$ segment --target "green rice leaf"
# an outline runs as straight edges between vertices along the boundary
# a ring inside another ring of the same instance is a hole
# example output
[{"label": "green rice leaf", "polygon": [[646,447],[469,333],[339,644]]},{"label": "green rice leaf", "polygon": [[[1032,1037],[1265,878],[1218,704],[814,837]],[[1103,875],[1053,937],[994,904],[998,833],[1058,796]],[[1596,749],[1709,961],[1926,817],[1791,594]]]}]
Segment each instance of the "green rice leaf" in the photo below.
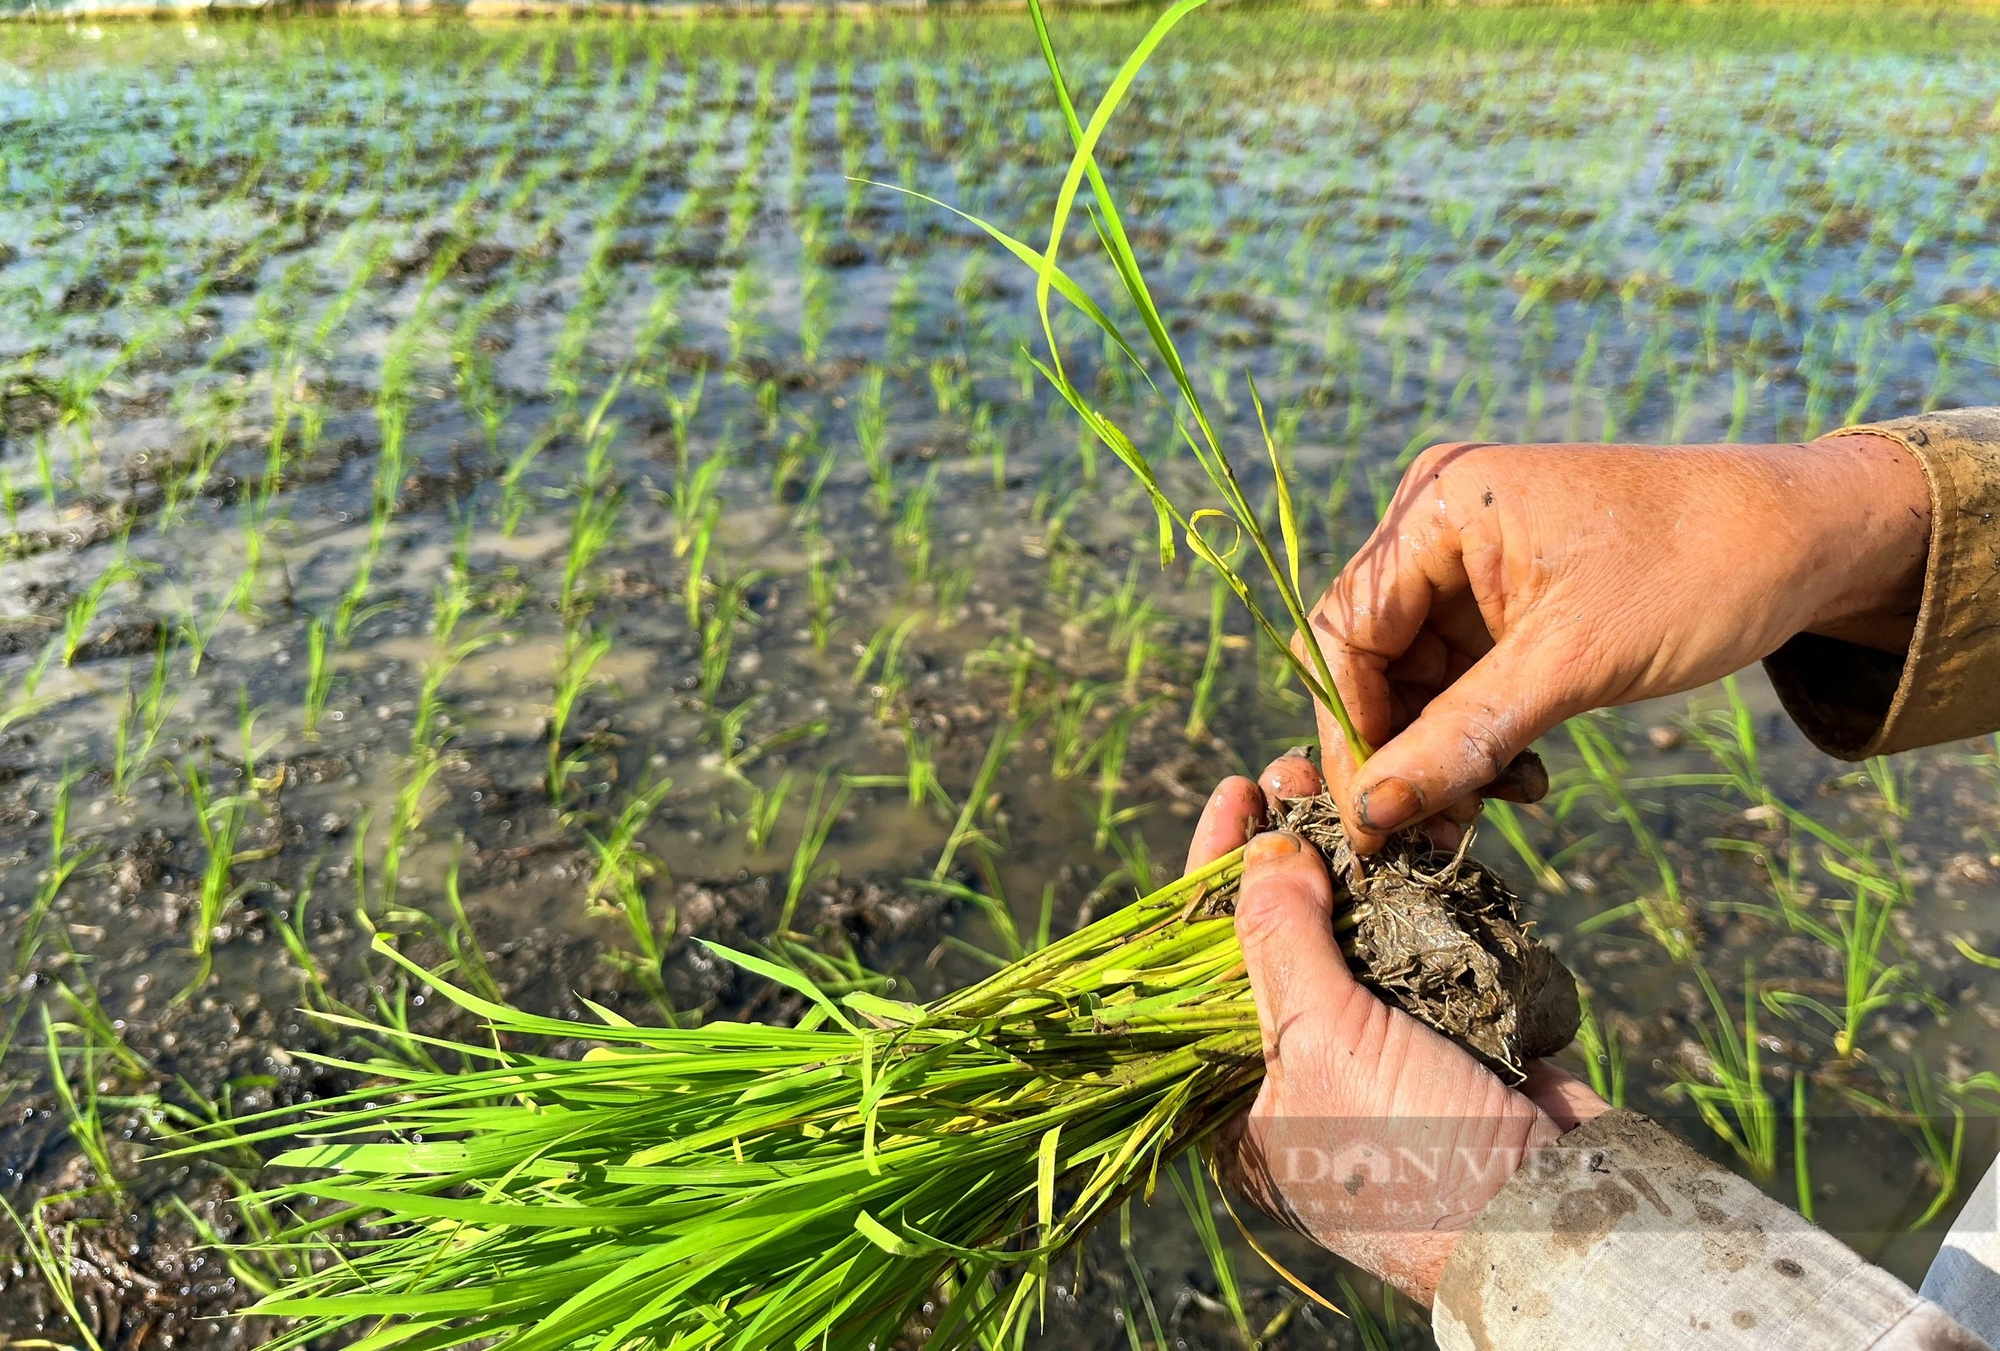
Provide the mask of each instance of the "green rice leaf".
[{"label": "green rice leaf", "polygon": [[902,1238],[890,1230],[865,1209],[855,1213],[854,1228],[876,1246],[893,1256],[909,1258],[923,1256],[929,1251],[925,1246],[914,1244]]},{"label": "green rice leaf", "polygon": [[1062,1126],[1058,1123],[1042,1136],[1038,1151],[1037,1186],[1037,1213],[1045,1245],[1054,1242],[1055,1193],[1057,1173],[1057,1154]]},{"label": "green rice leaf", "polygon": [[1282,456],[1271,436],[1262,401],[1257,390],[1254,375],[1246,371],[1251,398],[1272,469],[1291,589],[1303,609],[1303,595],[1300,585],[1300,539],[1294,502],[1289,486]]},{"label": "green rice leaf", "polygon": [[843,1028],[859,1037],[863,1035],[862,1030],[849,1020],[823,991],[801,972],[727,947],[707,939],[696,939],[708,950],[731,963],[801,994]]}]

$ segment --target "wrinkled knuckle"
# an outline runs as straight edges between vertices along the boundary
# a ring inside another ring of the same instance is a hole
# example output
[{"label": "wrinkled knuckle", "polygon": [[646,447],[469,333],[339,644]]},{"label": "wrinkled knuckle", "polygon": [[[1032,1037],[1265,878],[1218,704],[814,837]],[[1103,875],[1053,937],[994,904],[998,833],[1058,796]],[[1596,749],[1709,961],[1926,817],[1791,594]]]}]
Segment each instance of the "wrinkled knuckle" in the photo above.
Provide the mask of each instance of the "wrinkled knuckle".
[{"label": "wrinkled knuckle", "polygon": [[1268,889],[1245,889],[1239,897],[1234,919],[1236,933],[1240,944],[1246,947],[1260,944],[1276,935],[1284,926],[1285,918],[1277,897]]},{"label": "wrinkled knuckle", "polygon": [[1235,920],[1239,940],[1246,945],[1265,942],[1281,934],[1296,922],[1302,914],[1319,908],[1308,879],[1288,869],[1284,872],[1265,876],[1243,887],[1238,903]]},{"label": "wrinkled knuckle", "polygon": [[1478,772],[1477,784],[1489,783],[1499,775],[1513,755],[1501,731],[1488,722],[1475,718],[1468,718],[1461,723],[1460,738],[1466,762]]},{"label": "wrinkled knuckle", "polygon": [[[1329,642],[1337,647],[1353,645],[1356,615],[1366,609],[1363,559],[1358,555],[1335,579],[1308,617],[1309,626],[1322,641],[1322,646]],[[1299,644],[1301,639],[1295,638],[1295,650],[1302,658],[1308,655]]]}]

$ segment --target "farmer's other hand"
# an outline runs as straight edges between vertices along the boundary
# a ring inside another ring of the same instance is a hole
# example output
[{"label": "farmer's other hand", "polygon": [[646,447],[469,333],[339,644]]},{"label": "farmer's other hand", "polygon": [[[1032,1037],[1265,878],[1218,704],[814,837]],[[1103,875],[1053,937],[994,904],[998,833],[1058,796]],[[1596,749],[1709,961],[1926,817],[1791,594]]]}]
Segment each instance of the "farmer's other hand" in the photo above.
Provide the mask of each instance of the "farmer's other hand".
[{"label": "farmer's other hand", "polygon": [[[1806,631],[1899,652],[1907,647],[1920,595],[1930,527],[1928,484],[1915,457],[1887,438],[1855,434],[1797,446],[1444,445],[1425,452],[1409,469],[1380,524],[1316,606],[1310,623],[1360,735],[1378,751],[1359,769],[1330,749],[1327,770],[1355,848],[1369,853],[1398,826],[1430,819],[1442,844],[1478,811],[1480,795],[1517,753],[1569,716],[1595,708],[1682,692],[1732,672]],[[1337,727],[1321,709],[1322,745],[1342,747]]]},{"label": "farmer's other hand", "polygon": [[1187,863],[1191,870],[1248,841],[1236,920],[1262,1027],[1266,1077],[1253,1107],[1220,1138],[1221,1162],[1234,1185],[1276,1218],[1428,1305],[1460,1234],[1533,1150],[1608,1107],[1588,1087],[1555,1067],[1537,1063],[1522,1090],[1510,1089],[1467,1052],[1358,985],[1345,964],[1331,927],[1332,885],[1318,854],[1296,835],[1262,831],[1267,799],[1311,796],[1323,790],[1318,772],[1306,757],[1293,753],[1274,762],[1255,784],[1239,776],[1217,786],[1197,827]]}]

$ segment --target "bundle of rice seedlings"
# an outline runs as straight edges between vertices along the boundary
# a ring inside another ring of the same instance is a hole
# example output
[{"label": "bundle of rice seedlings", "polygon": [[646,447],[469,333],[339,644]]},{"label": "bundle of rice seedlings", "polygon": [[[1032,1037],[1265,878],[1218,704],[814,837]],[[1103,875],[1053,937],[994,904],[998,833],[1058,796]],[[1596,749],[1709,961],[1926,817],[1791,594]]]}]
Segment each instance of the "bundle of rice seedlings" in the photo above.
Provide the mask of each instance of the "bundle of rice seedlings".
[{"label": "bundle of rice seedlings", "polygon": [[[277,1156],[275,1166],[331,1172],[278,1194],[350,1206],[283,1238],[363,1214],[389,1223],[379,1236],[343,1241],[338,1260],[279,1289],[255,1310],[302,1320],[272,1345],[288,1347],[383,1318],[356,1346],[438,1349],[496,1337],[515,1351],[577,1346],[746,1347],[887,1346],[941,1296],[926,1345],[962,1347],[1015,1324],[1034,1308],[1051,1259],[1177,1155],[1247,1104],[1262,1074],[1257,1023],[1227,905],[1239,851],[939,1002],[923,1007],[856,992],[834,1002],[796,971],[741,952],[717,954],[806,996],[811,1009],[795,1028],[719,1022],[695,1029],[634,1027],[608,1015],[579,1061],[453,1045],[468,1071],[449,1075],[388,1068],[385,1083],[324,1106],[309,1127],[322,1141]],[[585,1028],[490,1003],[426,974],[436,988],[510,1038],[574,1038]],[[299,1133],[289,1123],[239,1140]]]},{"label": "bundle of rice seedlings", "polygon": [[[273,1162],[323,1175],[279,1189],[271,1199],[335,1205],[278,1238],[288,1246],[338,1232],[333,1260],[277,1289],[254,1310],[298,1319],[274,1348],[344,1333],[366,1350],[435,1351],[479,1341],[510,1350],[885,1347],[909,1334],[935,1349],[1002,1344],[1037,1307],[1054,1256],[1252,1101],[1262,1075],[1257,1020],[1232,919],[1240,849],[941,1001],[923,1007],[856,992],[836,1001],[790,966],[717,948],[718,955],[799,993],[810,1009],[798,1026],[635,1027],[606,1012],[591,1029],[493,1004],[411,967],[495,1032],[492,1046],[451,1045],[465,1072],[354,1064],[379,1084],[326,1104],[310,1119],[233,1123],[231,1143],[315,1136]],[[1182,541],[1215,570],[1279,647],[1305,627],[1297,526],[1275,449],[1280,555],[1246,497],[1148,291],[1092,151],[1150,52],[1201,0],[1183,0],[1157,20],[1084,125],[1074,111],[1041,12],[1030,5],[1076,150],[1043,251],[981,226],[1035,271],[1048,351],[1042,373],[1144,485],[1157,511],[1163,564]],[[1455,1037],[1506,1077],[1569,1041],[1577,1023],[1569,974],[1524,931],[1512,893],[1470,859],[1434,854],[1420,832],[1405,832],[1360,869],[1328,798],[1286,804],[1283,822],[1316,843],[1344,888],[1334,919],[1357,973],[1387,999]],[[1170,385],[1176,421],[1222,504],[1184,514],[1125,432],[1070,383],[1047,311],[1051,291],[1092,317],[1143,372],[1150,368],[1110,314],[1058,265],[1067,219],[1087,178],[1099,237]],[[1343,729],[1351,754],[1368,754],[1313,643],[1292,669]],[[1264,613],[1233,559],[1247,543],[1283,601],[1285,628]],[[498,1049],[531,1038],[598,1042],[577,1061]],[[1212,532],[1233,527],[1240,547],[1220,548]]]}]

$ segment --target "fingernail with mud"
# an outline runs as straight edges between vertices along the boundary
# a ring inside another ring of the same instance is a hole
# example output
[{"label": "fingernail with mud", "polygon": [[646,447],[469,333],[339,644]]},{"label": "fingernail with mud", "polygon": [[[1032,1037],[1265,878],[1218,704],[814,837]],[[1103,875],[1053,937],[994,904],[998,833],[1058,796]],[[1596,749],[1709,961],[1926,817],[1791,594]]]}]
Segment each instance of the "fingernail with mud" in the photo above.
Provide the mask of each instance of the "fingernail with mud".
[{"label": "fingernail with mud", "polygon": [[1244,855],[1244,866],[1248,868],[1278,861],[1299,853],[1303,844],[1298,836],[1286,831],[1272,831],[1256,835],[1247,844]]},{"label": "fingernail with mud", "polygon": [[1399,778],[1386,778],[1364,790],[1357,801],[1357,813],[1363,827],[1379,833],[1393,830],[1405,824],[1419,813],[1422,807],[1422,798],[1409,783]]}]

